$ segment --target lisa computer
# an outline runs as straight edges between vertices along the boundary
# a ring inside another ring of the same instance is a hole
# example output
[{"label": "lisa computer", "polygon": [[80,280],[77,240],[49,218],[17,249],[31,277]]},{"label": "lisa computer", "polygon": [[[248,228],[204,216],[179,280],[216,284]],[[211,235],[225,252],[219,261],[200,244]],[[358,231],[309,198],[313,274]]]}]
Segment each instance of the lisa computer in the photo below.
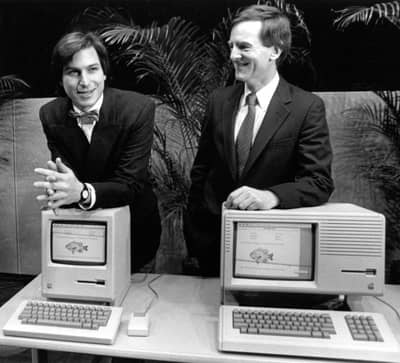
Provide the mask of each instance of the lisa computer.
[{"label": "lisa computer", "polygon": [[78,209],[62,209],[42,211],[42,300],[26,300],[22,302],[6,324],[3,329],[5,335],[106,344],[112,344],[116,338],[122,313],[121,304],[130,286],[131,258],[130,214],[129,207],[123,207],[85,211]]},{"label": "lisa computer", "polygon": [[[346,203],[329,203],[321,206],[284,210],[277,209],[266,211],[243,211],[222,208],[221,259],[221,302],[219,320],[219,349],[223,351],[363,360],[370,361],[397,361],[400,356],[399,346],[382,314],[358,313],[350,311],[337,311],[323,306],[320,302],[323,296],[337,296],[339,301],[349,294],[368,295],[382,295],[384,287],[385,219],[383,215],[355,205]],[[309,302],[318,302],[317,307],[309,306]]]}]

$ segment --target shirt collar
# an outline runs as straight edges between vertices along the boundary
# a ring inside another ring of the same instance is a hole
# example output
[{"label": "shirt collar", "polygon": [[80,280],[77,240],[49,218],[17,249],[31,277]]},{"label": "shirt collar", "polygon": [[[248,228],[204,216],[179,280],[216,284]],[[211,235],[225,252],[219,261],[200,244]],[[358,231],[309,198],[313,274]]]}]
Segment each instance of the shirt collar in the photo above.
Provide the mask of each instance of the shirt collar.
[{"label": "shirt collar", "polygon": [[[100,109],[102,105],[104,97],[104,94],[101,94],[101,95],[94,105],[89,109],[86,111],[91,111],[95,110],[96,111],[100,114]],[[82,113],[83,111],[81,110],[73,104],[72,106],[74,111],[77,112]]]},{"label": "shirt collar", "polygon": [[[261,109],[266,110],[274,93],[278,86],[280,78],[278,72],[276,72],[276,73],[270,82],[256,92],[257,98],[258,103]],[[251,93],[251,92],[248,87],[245,83],[244,94],[241,100],[241,107],[245,106],[245,102],[247,95]]]}]

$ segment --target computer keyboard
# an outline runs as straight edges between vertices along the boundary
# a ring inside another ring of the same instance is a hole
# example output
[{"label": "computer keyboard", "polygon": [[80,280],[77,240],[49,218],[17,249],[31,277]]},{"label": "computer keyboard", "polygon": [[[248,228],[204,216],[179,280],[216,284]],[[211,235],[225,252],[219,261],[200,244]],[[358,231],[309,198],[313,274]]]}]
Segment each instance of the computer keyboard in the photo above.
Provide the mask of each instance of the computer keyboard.
[{"label": "computer keyboard", "polygon": [[225,351],[266,354],[361,360],[376,362],[400,362],[400,348],[383,315],[375,313],[369,313],[338,311],[262,308],[222,305],[220,309],[219,322],[219,350]]},{"label": "computer keyboard", "polygon": [[104,344],[113,344],[117,334],[121,318],[122,308],[91,304],[62,303],[58,302],[34,300],[23,300],[3,328],[4,335],[37,338]]}]

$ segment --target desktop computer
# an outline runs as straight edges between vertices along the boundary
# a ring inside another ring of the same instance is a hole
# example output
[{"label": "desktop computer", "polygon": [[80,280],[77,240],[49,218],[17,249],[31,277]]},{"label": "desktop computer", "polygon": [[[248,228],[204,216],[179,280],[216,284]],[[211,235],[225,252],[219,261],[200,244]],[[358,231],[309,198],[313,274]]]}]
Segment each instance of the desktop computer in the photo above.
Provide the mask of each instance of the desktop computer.
[{"label": "desktop computer", "polygon": [[42,269],[41,292],[44,299],[22,301],[3,329],[4,335],[105,344],[112,344],[116,338],[122,313],[122,302],[130,286],[130,260],[131,256],[130,215],[129,206],[119,208],[101,209],[89,211],[74,209],[62,209],[42,211]]},{"label": "desktop computer", "polygon": [[222,208],[221,258],[221,298],[218,345],[221,351],[365,360],[374,361],[396,361],[400,356],[399,347],[384,317],[378,314],[343,311],[319,310],[303,303],[324,296],[338,296],[342,301],[347,294],[370,295],[382,295],[384,289],[385,219],[383,215],[355,205],[346,203],[328,203],[322,206],[282,210],[278,209],[263,211],[243,211]]},{"label": "desktop computer", "polygon": [[296,293],[331,294],[353,294],[382,295],[384,286],[385,220],[383,215],[352,204],[340,203],[329,203],[321,206],[283,210],[277,209],[265,211],[245,211],[224,209],[222,216],[222,246],[221,251],[222,289],[227,292],[245,290]]},{"label": "desktop computer", "polygon": [[91,211],[84,211],[77,209],[57,209],[55,213],[51,210],[42,211],[42,295],[47,298],[58,299],[102,302],[116,306],[120,305],[130,285],[130,260],[131,254],[130,217],[129,206],[120,208],[98,209]]}]

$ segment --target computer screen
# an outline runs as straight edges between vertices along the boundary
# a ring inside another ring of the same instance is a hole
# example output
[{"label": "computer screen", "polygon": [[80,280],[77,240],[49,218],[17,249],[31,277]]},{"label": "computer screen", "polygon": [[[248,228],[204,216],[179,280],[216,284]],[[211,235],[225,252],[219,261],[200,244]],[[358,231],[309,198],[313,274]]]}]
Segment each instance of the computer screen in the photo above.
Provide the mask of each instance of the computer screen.
[{"label": "computer screen", "polygon": [[322,206],[282,210],[278,209],[263,211],[245,211],[222,208],[221,257],[221,286],[224,292],[258,292],[304,294],[327,294],[331,295],[358,294],[378,295],[383,293],[384,279],[385,233],[385,219],[382,214],[348,203],[328,203]]},{"label": "computer screen", "polygon": [[107,237],[107,222],[90,222],[62,220],[53,220],[51,223],[51,261],[57,263],[83,265],[106,265]]},{"label": "computer screen", "polygon": [[314,273],[314,237],[312,224],[247,222],[235,222],[234,245],[234,276],[244,278],[272,279],[285,280],[312,280]]}]

